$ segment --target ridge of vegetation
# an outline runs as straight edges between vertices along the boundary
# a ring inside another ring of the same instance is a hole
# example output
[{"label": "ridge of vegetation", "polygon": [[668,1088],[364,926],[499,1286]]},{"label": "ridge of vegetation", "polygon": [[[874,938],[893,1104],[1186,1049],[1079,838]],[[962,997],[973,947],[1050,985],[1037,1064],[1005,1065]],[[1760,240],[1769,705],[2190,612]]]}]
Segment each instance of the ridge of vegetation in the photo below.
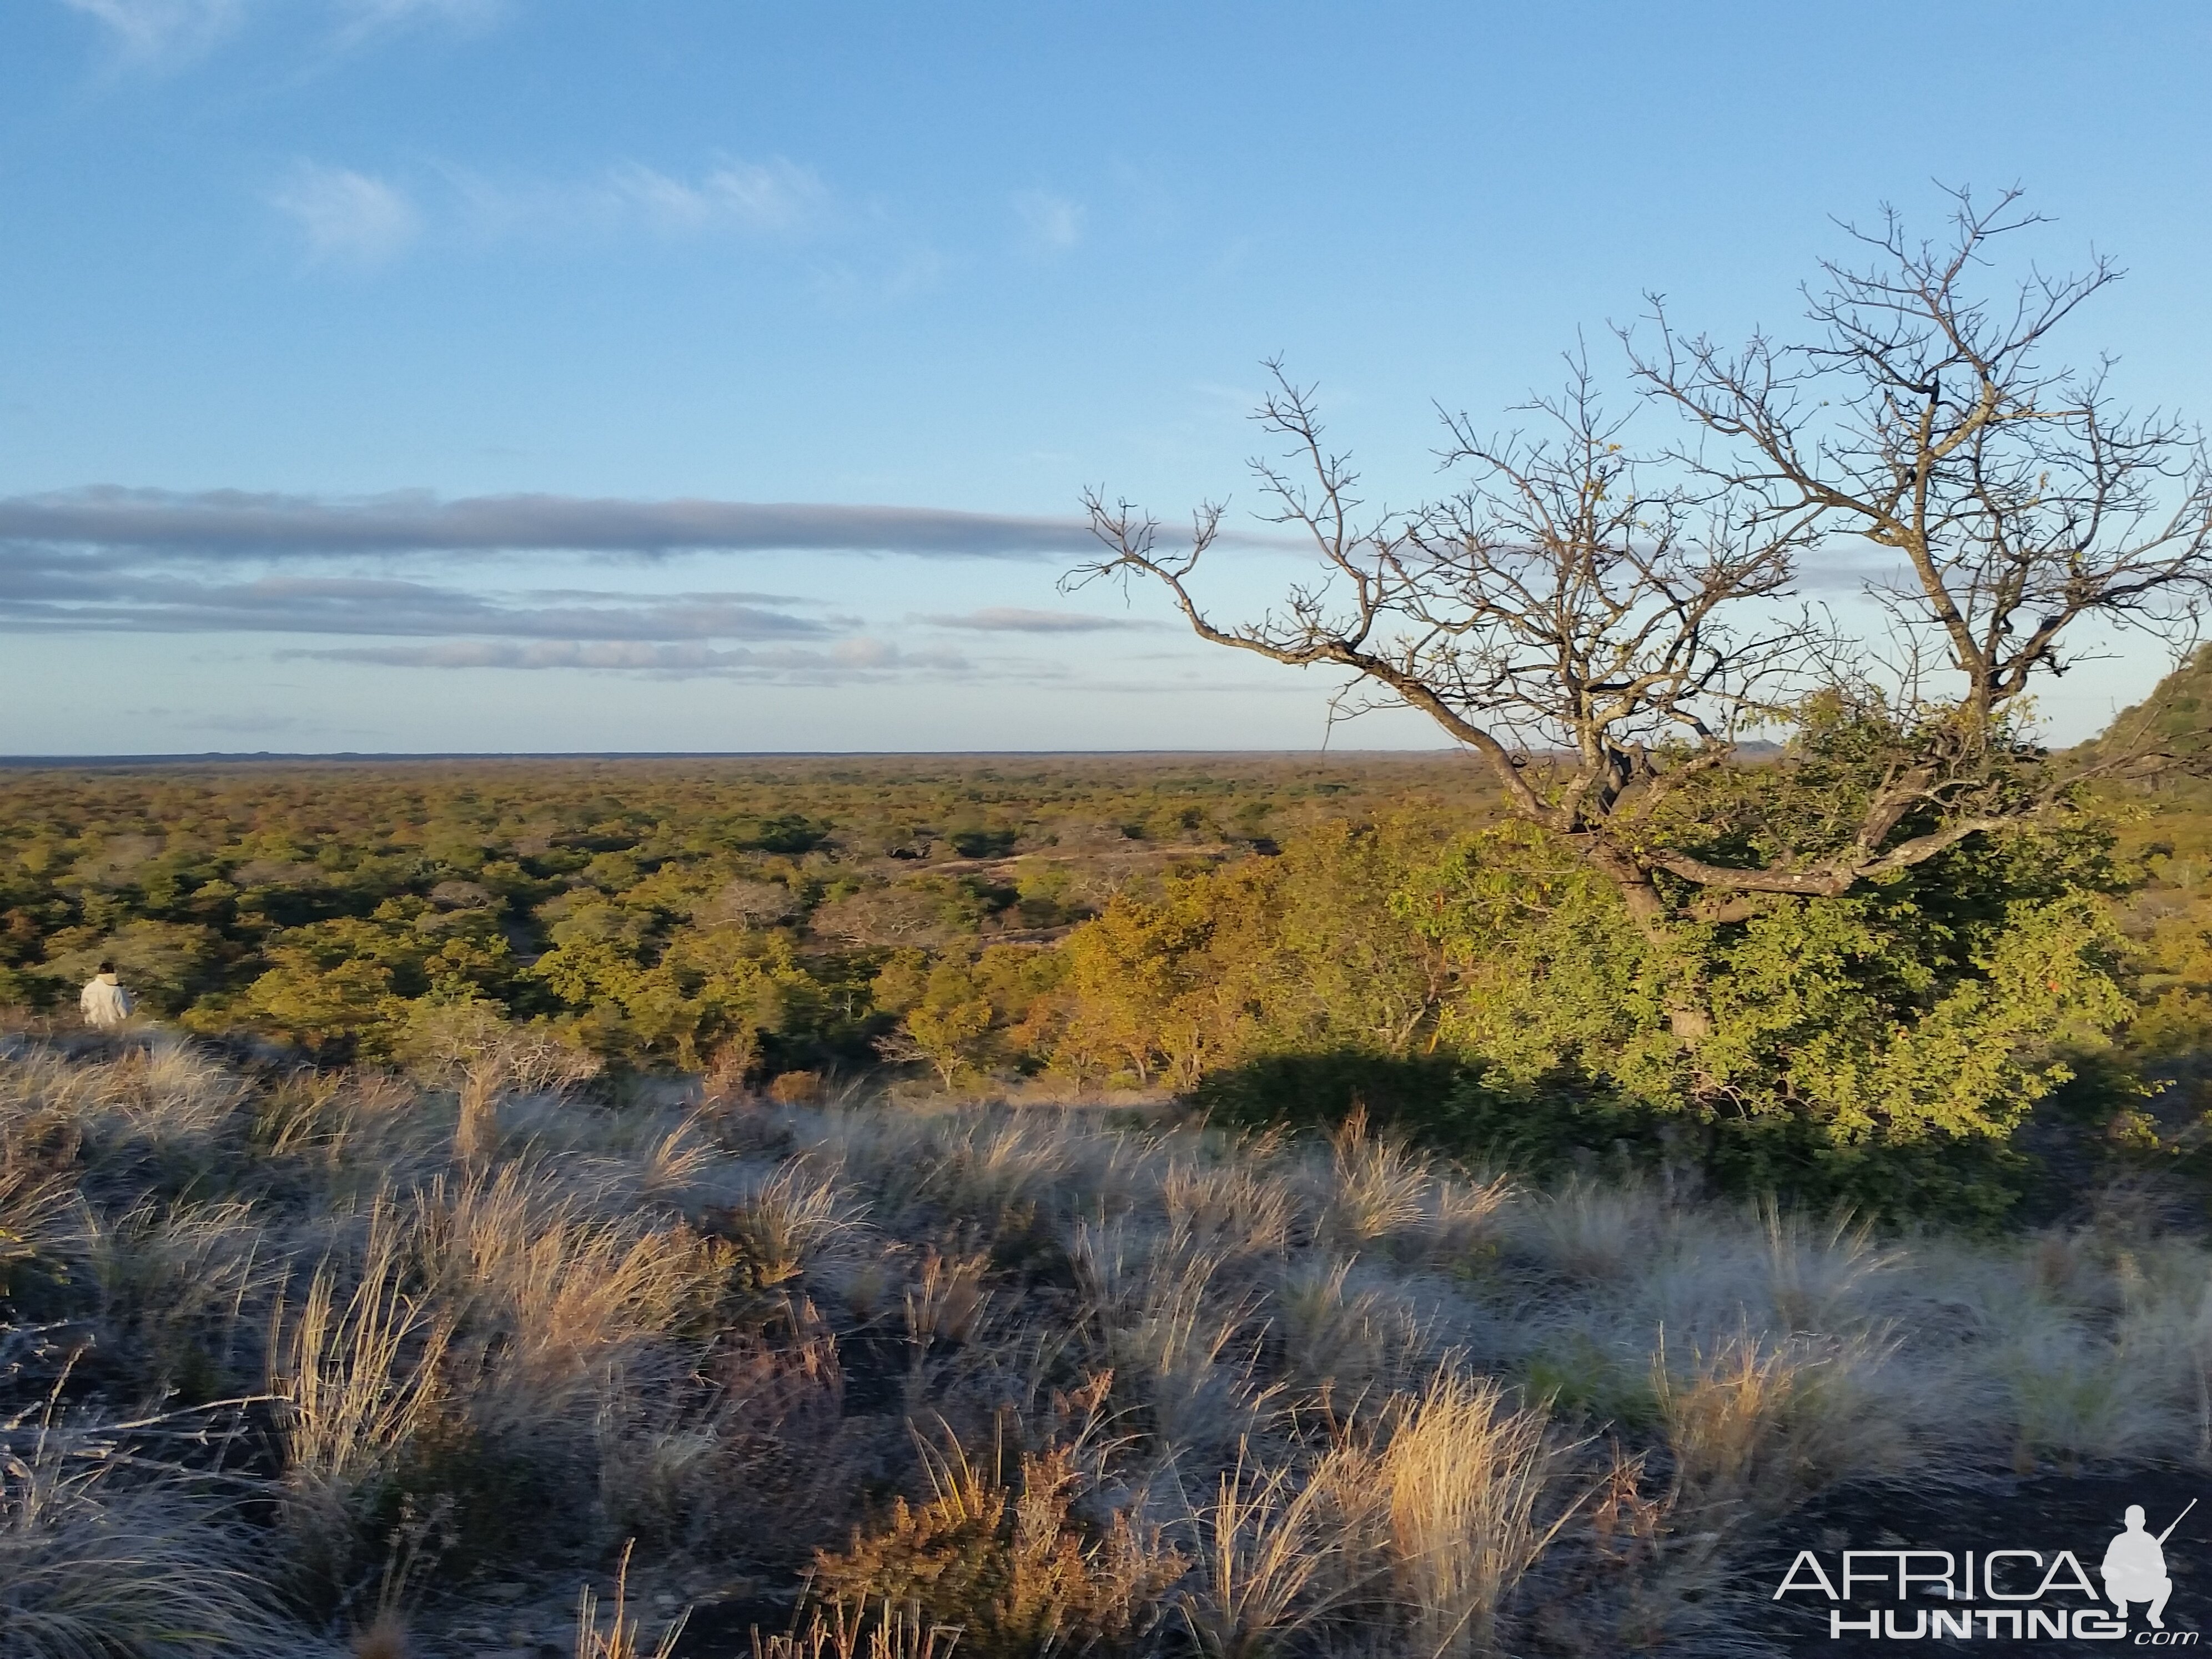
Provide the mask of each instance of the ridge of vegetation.
[{"label": "ridge of vegetation", "polygon": [[[1601,882],[1507,822],[1462,759],[1436,756],[1332,759],[950,760],[362,765],[22,772],[0,777],[0,994],[33,1013],[64,1006],[98,960],[112,958],[149,1014],[228,1041],[252,1036],[322,1064],[440,1064],[512,1025],[625,1076],[693,1071],[716,1093],[775,1087],[796,1098],[873,1074],[945,1090],[1042,1098],[1171,1090],[1244,1121],[1340,1119],[1357,1098],[1399,1131],[1541,1175],[1624,1158],[1723,1188],[1962,1220],[2118,1173],[2198,1179],[2206,1104],[2193,1066],[2212,1007],[2193,811],[2128,793],[1988,846],[1963,847],[1877,889],[1708,930],[1717,1036],[1692,1049],[1665,1029],[1663,961],[1639,951]],[[1807,764],[1785,754],[1742,764],[1788,779]],[[1699,1080],[1725,1065],[1729,1097],[1717,1110]]]}]

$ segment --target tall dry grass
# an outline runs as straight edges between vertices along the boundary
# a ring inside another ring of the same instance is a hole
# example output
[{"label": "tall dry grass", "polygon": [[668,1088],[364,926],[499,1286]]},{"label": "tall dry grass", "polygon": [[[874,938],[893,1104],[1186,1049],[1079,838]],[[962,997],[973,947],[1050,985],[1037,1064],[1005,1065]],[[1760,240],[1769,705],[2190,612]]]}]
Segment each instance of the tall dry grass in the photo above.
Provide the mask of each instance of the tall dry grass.
[{"label": "tall dry grass", "polygon": [[599,1598],[588,1585],[580,1592],[576,1615],[575,1659],[671,1659],[687,1620],[683,1615],[665,1623],[651,1649],[643,1646],[640,1620],[627,1616],[629,1575],[633,1545],[625,1543],[617,1575],[611,1606],[603,1620]]},{"label": "tall dry grass", "polygon": [[[24,1042],[0,1054],[0,1409],[9,1413],[0,1540],[0,1651],[115,1655],[332,1650],[362,1628],[503,1628],[520,1614],[471,1607],[485,1584],[526,1578],[525,1606],[639,1540],[629,1584],[681,1602],[730,1578],[796,1593],[817,1549],[852,1562],[890,1558],[869,1492],[933,1499],[908,1419],[941,1420],[969,1444],[1018,1423],[1015,1461],[1054,1457],[1047,1576],[1073,1562],[1173,1565],[1102,1654],[1187,1642],[1215,1654],[1352,1652],[1451,1659],[1515,1649],[1538,1604],[1572,1595],[1597,1644],[1703,1640],[1695,1607],[1665,1589],[1694,1533],[1701,1563],[1828,1484],[1883,1472],[2212,1458],[2212,1255],[2200,1239],[2109,1218],[2012,1240],[1876,1236],[1844,1218],[1694,1201],[1658,1185],[1575,1182],[1545,1192],[1411,1152],[1353,1124],[1318,1143],[1050,1106],[752,1100],[618,1109],[509,1059],[486,1062],[471,1105],[465,1046],[434,1058],[433,1078],[251,1074],[179,1042],[72,1054]],[[71,1425],[91,1378],[111,1401],[253,1396],[251,1471],[113,1431],[104,1459]],[[1007,1622],[987,1602],[963,1619],[848,1596],[842,1607],[810,1604],[763,1650],[936,1652]],[[1638,1595],[1589,1590],[1595,1560],[1643,1577]],[[145,1622],[160,1598],[193,1611],[181,1636]],[[592,1642],[652,1645],[593,1614]],[[1023,1495],[1010,1486],[989,1528],[1016,1528]]]},{"label": "tall dry grass", "polygon": [[102,1659],[119,1655],[159,1659],[271,1659],[319,1651],[312,1638],[285,1616],[257,1561],[258,1534],[244,1518],[240,1500],[251,1486],[177,1474],[150,1480],[138,1466],[173,1424],[158,1419],[123,1425],[62,1409],[58,1391],[0,1419],[0,1650],[16,1659]]},{"label": "tall dry grass", "polygon": [[1328,1505],[1335,1480],[1326,1469],[1308,1474],[1252,1462],[1249,1447],[1240,1447],[1234,1464],[1218,1474],[1211,1502],[1193,1510],[1187,1524],[1194,1543],[1195,1570],[1177,1595],[1176,1608],[1194,1643],[1210,1659],[1257,1659],[1325,1620],[1345,1598],[1346,1589],[1340,1563],[1352,1540],[1348,1528],[1330,1524]]},{"label": "tall dry grass", "polygon": [[314,1271],[297,1313],[279,1308],[270,1392],[282,1403],[285,1460],[283,1524],[295,1570],[341,1604],[349,1599],[368,1525],[406,1457],[441,1405],[444,1361],[454,1334],[451,1315],[407,1291],[404,1239],[393,1207],[380,1204],[374,1218],[366,1259],[349,1291],[340,1290],[337,1273],[328,1262]]},{"label": "tall dry grass", "polygon": [[1389,1534],[1395,1588],[1416,1650],[1443,1659],[1492,1651],[1504,1599],[1574,1516],[1579,1503],[1559,1491],[1568,1450],[1554,1440],[1541,1410],[1516,1409],[1497,1382],[1442,1368],[1391,1434],[1379,1462],[1379,1487],[1387,1492]]}]

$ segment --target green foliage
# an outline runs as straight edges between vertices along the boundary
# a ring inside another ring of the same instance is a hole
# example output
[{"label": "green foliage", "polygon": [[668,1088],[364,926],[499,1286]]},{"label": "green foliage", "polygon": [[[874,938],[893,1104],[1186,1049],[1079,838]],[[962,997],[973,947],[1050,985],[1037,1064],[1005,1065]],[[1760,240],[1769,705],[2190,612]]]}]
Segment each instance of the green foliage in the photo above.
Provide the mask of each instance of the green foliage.
[{"label": "green foliage", "polygon": [[1468,1120],[1468,1103],[1476,1097],[1477,1073],[1455,1053],[1396,1056],[1354,1048],[1297,1053],[1269,1053],[1209,1073],[1189,1094],[1189,1101],[1218,1123],[1261,1128],[1276,1122],[1310,1127],[1332,1127],[1362,1109],[1378,1129],[1407,1133],[1434,1143],[1472,1145],[1474,1130]]},{"label": "green foliage", "polygon": [[920,951],[899,951],[872,983],[878,1007],[902,1016],[899,1030],[905,1041],[885,1050],[902,1056],[908,1052],[932,1065],[947,1088],[981,1058],[984,1042],[992,1030],[994,1012],[992,1000],[969,963],[950,957],[929,966]]},{"label": "green foliage", "polygon": [[[2123,944],[2102,896],[2113,886],[2111,830],[2086,815],[1992,843],[1973,842],[1842,898],[1768,898],[1739,921],[1686,923],[1656,941],[1632,925],[1613,889],[1565,850],[1514,825],[1471,835],[1409,884],[1405,903],[1462,968],[1461,993],[1445,1010],[1441,1039],[1481,1066],[1480,1089],[1461,1088],[1458,1119],[1473,1139],[1497,1139],[1549,1164],[1564,1151],[1554,1131],[1584,1118],[1576,1136],[1684,1144],[1690,1127],[1709,1171],[1732,1185],[1848,1197],[1889,1212],[1934,1205],[2000,1206],[2020,1164],[2003,1147],[2031,1109],[2072,1077],[2080,1055],[2101,1054],[2133,1009],[2124,985]],[[1684,983],[1702,988],[1711,1027],[1695,1039],[1676,1034],[1668,1010]],[[1550,1125],[1515,1124],[1543,1097]]]},{"label": "green foliage", "polygon": [[[1565,1078],[1644,1108],[1741,1120],[1790,1117],[1819,1123],[1841,1146],[1871,1138],[2003,1137],[2028,1107],[2068,1078],[2067,1049],[2100,1048],[2131,1007],[2118,980],[2120,941],[2097,891],[2110,885],[2108,833],[2088,823],[2048,832],[2022,831],[2000,848],[1967,846],[1860,892],[1838,898],[1771,899],[1738,922],[1688,924],[1659,944],[1632,926],[1613,889],[1570,854],[1514,825],[1469,836],[1411,890],[1409,908],[1462,968],[1462,992],[1445,1016],[1444,1038],[1513,1085]],[[1713,1029],[1694,1043],[1674,1034],[1667,1018],[1669,991],[1686,981],[1705,988]]]},{"label": "green foliage", "polygon": [[[2000,1212],[2029,1174],[2010,1141],[2030,1112],[2090,1066],[2106,1104],[2137,1092],[2112,1045],[2135,1008],[2110,896],[2123,885],[2109,822],[2080,810],[1997,841],[1977,840],[1842,897],[1765,897],[1725,917],[1639,928],[1614,886],[1570,848],[1515,822],[1469,831],[1439,850],[1402,827],[1323,824],[1290,842],[1281,856],[1189,878],[1161,902],[1118,902],[1069,943],[1082,1009],[1130,1054],[1145,1033],[1176,1081],[1200,1070],[1192,1098],[1231,1121],[1333,1121],[1355,1106],[1432,1142],[1549,1172],[1589,1158],[1690,1162],[1727,1187],[1853,1202],[1875,1212]],[[1759,779],[1724,779],[1715,822],[1772,822]],[[1834,785],[1818,767],[1777,773],[1771,787],[1788,799]],[[1207,1030],[1212,1045],[1194,1069],[1172,1041],[1192,1027]],[[1695,988],[1706,1029],[1677,1029],[1685,987]]]},{"label": "green foliage", "polygon": [[[708,1069],[729,1080],[903,1061],[948,1088],[1048,1073],[1077,1086],[1133,1085],[1185,1091],[1224,1120],[1327,1121],[1358,1103],[1410,1134],[1540,1170],[1618,1158],[1695,1163],[1723,1183],[1900,1205],[1998,1203],[2027,1167],[2012,1146],[2029,1115],[2059,1122],[2094,1163],[2148,1170],[2212,1160],[2212,1072],[2193,1060],[2212,1016],[2212,839],[2185,810],[2142,830],[2083,805],[1831,898],[1765,897],[1721,905],[1666,885],[1664,925],[1642,927],[1579,848],[1506,822],[1455,760],[1346,763],[802,763],[677,767],[651,763],[0,774],[0,999],[65,1006],[95,961],[112,956],[149,1012],[211,1033],[248,1025],[329,1059],[405,1060],[447,1012],[531,1024],[618,1064]],[[1884,711],[1832,702],[1810,709],[1784,759],[1724,769],[1652,814],[1647,835],[1710,860],[1773,864],[1819,854],[1851,823],[1905,734]]]},{"label": "green foliage", "polygon": [[1097,920],[1077,930],[1066,945],[1074,1011],[1062,1043],[1062,1060],[1079,1075],[1118,1060],[1142,1084],[1162,1073],[1173,1085],[1188,1087],[1237,1039],[1240,1010],[1232,941],[1216,933],[1250,918],[1223,902],[1224,887],[1202,877],[1172,879],[1164,896],[1156,901],[1116,893]]}]

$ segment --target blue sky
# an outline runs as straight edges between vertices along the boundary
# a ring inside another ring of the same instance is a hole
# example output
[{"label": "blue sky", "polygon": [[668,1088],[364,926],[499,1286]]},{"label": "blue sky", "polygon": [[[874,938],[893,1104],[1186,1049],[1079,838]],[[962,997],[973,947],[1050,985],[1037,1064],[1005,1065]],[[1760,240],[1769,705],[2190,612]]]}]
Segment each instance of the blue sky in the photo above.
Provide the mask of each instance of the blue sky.
[{"label": "blue sky", "polygon": [[[2118,353],[2118,386],[2136,404],[2212,409],[2205,287],[2212,10],[2184,4],[759,5],[721,0],[9,0],[0,31],[0,750],[1310,747],[1322,740],[1327,684],[1189,641],[1152,596],[1059,592],[1080,489],[1097,483],[1170,514],[1245,483],[1261,358],[1284,353],[1387,502],[1432,491],[1433,402],[1497,413],[1548,381],[1580,330],[1610,370],[1607,325],[1659,289],[1679,316],[1726,335],[1792,319],[1796,283],[1885,199],[1934,228],[1942,180],[2030,188],[2051,264],[2106,250],[2130,271],[2075,328],[2079,354]],[[2160,665],[2140,650],[2070,678],[2047,704],[2062,732],[2092,727]],[[1212,592],[1234,613],[1279,592],[1297,566],[1258,542],[1230,550]],[[1419,723],[1383,715],[1335,734],[1339,744],[1431,744]]]}]

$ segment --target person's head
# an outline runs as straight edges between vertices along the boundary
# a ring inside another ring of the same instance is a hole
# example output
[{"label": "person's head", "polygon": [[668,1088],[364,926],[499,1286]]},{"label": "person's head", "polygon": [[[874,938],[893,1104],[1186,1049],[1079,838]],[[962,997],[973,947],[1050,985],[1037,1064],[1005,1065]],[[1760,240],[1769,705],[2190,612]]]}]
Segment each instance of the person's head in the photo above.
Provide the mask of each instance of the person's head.
[{"label": "person's head", "polygon": [[2146,1514],[2143,1507],[2138,1504],[2130,1504],[2125,1510],[2124,1518],[2126,1525],[2130,1530],[2140,1529],[2145,1524]]},{"label": "person's head", "polygon": [[98,965],[98,973],[102,975],[113,975],[117,971],[115,963],[112,961],[103,960]]}]

